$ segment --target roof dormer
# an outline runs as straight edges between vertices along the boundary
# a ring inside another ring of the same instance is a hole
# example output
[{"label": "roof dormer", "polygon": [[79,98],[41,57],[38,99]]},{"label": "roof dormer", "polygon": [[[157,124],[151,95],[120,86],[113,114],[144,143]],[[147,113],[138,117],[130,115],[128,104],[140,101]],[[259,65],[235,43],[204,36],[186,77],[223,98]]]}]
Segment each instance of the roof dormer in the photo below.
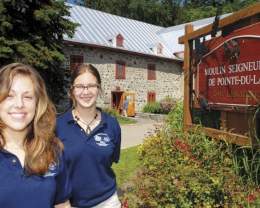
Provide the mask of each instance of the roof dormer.
[{"label": "roof dormer", "polygon": [[119,33],[116,35],[110,36],[108,39],[108,40],[112,46],[117,47],[124,47],[124,37]]},{"label": "roof dormer", "polygon": [[157,46],[157,55],[162,55],[163,53],[163,45],[160,43],[158,43]]},{"label": "roof dormer", "polygon": [[160,43],[154,43],[156,44],[151,44],[149,47],[152,52],[157,55],[163,55],[163,45]]},{"label": "roof dormer", "polygon": [[119,33],[116,37],[116,46],[119,47],[123,47],[123,44],[124,40],[123,36]]}]

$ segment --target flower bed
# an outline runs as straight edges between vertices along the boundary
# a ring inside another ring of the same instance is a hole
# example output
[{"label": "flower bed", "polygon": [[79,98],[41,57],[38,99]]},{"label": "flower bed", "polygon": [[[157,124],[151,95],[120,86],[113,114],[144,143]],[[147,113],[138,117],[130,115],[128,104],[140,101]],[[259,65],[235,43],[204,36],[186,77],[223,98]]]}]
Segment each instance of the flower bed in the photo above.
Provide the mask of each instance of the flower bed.
[{"label": "flower bed", "polygon": [[[132,208],[174,208],[229,207],[253,207],[255,208],[260,207],[260,195],[258,181],[259,172],[257,166],[258,154],[256,158],[246,161],[247,155],[243,155],[241,159],[234,153],[237,148],[224,142],[217,142],[205,136],[199,127],[195,132],[187,134],[183,133],[182,128],[182,105],[178,104],[174,110],[169,115],[165,127],[155,135],[150,136],[139,149],[139,153],[142,167],[138,172],[134,180],[130,191],[126,192],[124,197],[127,198],[128,206]],[[251,170],[247,171],[246,166],[251,166]],[[249,176],[250,173],[257,177]],[[256,168],[252,168],[254,164]]]}]

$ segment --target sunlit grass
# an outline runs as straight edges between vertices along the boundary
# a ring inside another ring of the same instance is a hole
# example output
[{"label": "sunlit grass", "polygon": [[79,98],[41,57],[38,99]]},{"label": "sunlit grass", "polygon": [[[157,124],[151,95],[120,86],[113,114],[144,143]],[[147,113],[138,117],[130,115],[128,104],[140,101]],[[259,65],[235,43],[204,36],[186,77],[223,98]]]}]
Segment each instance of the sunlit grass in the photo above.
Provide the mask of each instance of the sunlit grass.
[{"label": "sunlit grass", "polygon": [[119,116],[117,118],[118,122],[122,125],[128,124],[132,124],[136,123],[136,121],[130,118]]},{"label": "sunlit grass", "polygon": [[126,149],[121,150],[121,154],[119,163],[113,165],[113,170],[114,170],[116,174],[118,187],[120,187],[124,182],[128,181],[138,168],[140,165],[140,161],[138,160],[138,156],[137,152],[138,146],[134,146]]}]

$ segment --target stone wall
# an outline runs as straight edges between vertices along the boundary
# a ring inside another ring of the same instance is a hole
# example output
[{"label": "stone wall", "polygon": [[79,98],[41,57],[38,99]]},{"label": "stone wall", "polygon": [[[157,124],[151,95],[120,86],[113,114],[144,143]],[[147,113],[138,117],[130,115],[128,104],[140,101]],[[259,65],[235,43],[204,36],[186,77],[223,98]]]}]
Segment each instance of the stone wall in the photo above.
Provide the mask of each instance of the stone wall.
[{"label": "stone wall", "polygon": [[[183,73],[181,67],[181,65],[174,61],[142,56],[133,55],[95,48],[87,47],[82,47],[68,46],[65,48],[66,60],[66,67],[69,71],[70,62],[70,55],[84,55],[84,62],[93,64],[99,71],[101,76],[102,82],[103,95],[98,101],[98,105],[101,107],[111,107],[111,92],[119,89],[122,91],[130,91],[135,93],[135,107],[136,111],[141,111],[142,107],[147,103],[147,94],[150,90],[156,92],[156,101],[159,101],[167,96],[177,99],[183,99]],[[126,63],[126,79],[122,80],[115,79],[115,71],[116,61],[122,61]],[[156,64],[156,80],[147,80],[147,64]]]}]

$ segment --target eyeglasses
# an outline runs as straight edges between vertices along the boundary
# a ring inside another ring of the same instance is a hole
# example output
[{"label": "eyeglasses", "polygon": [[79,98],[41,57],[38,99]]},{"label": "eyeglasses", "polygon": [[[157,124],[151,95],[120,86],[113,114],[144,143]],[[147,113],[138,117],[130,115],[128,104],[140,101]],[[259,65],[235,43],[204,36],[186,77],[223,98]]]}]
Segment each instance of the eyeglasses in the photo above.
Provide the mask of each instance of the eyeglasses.
[{"label": "eyeglasses", "polygon": [[77,84],[73,85],[73,87],[76,91],[81,93],[82,91],[83,93],[84,89],[90,90],[99,89],[100,87],[100,85],[95,83],[93,84],[86,84],[88,85],[82,84]]}]

